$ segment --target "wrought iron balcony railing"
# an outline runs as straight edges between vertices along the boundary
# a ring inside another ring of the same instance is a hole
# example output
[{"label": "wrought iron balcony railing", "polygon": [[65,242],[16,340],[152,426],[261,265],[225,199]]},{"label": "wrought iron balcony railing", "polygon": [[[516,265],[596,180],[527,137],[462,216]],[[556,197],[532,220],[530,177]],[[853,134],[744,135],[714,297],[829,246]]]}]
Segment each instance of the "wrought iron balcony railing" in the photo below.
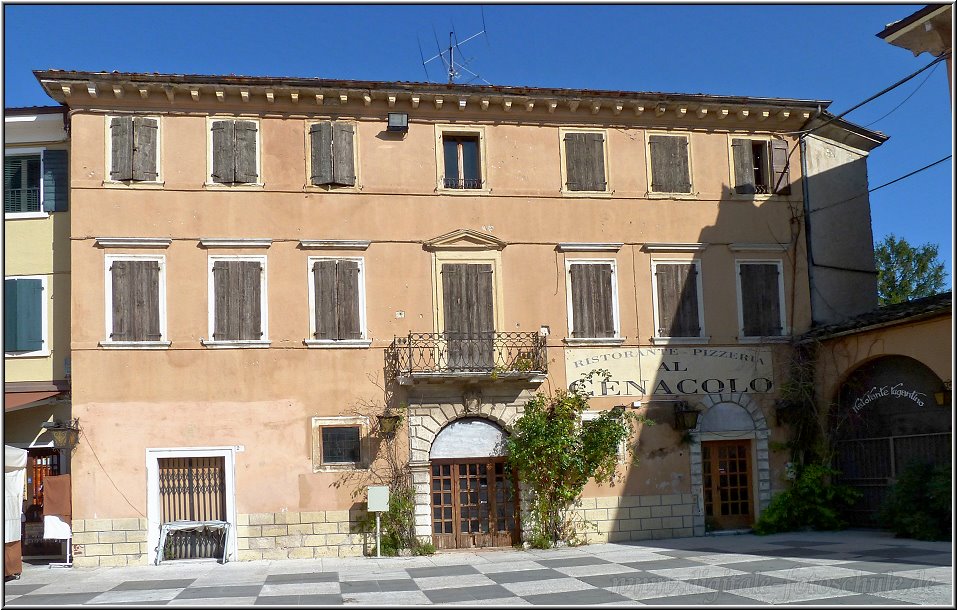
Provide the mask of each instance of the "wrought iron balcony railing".
[{"label": "wrought iron balcony railing", "polygon": [[403,383],[410,383],[417,379],[449,377],[467,377],[497,379],[544,379],[547,369],[545,338],[536,332],[489,332],[485,333],[412,333],[405,337],[396,337],[386,353],[387,367],[392,377],[399,379]]}]

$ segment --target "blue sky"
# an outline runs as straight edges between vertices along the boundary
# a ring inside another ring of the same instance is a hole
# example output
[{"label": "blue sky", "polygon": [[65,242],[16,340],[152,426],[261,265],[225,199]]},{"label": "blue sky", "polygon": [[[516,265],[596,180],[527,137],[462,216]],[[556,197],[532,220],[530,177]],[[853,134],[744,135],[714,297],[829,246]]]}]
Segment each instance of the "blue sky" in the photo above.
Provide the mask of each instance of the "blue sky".
[{"label": "blue sky", "polygon": [[[463,47],[469,68],[493,84],[834,100],[830,110],[838,114],[930,62],[931,58],[888,45],[874,35],[886,25],[916,12],[923,4],[895,5],[491,5],[484,6],[487,38],[477,38]],[[6,107],[51,104],[30,71],[51,68],[86,70],[319,77],[367,80],[425,81],[418,40],[427,59],[437,53],[435,35],[444,43],[452,26],[461,40],[483,28],[479,5],[161,5],[4,5],[4,103]],[[847,116],[850,121],[887,133],[891,139],[872,153],[868,166],[872,189],[952,153],[953,126],[945,63],[941,63],[926,79],[927,72]],[[891,232],[915,244],[937,243],[951,283],[953,239],[953,168],[952,159],[870,195],[875,242]],[[438,61],[429,64],[431,80],[444,79]]]}]

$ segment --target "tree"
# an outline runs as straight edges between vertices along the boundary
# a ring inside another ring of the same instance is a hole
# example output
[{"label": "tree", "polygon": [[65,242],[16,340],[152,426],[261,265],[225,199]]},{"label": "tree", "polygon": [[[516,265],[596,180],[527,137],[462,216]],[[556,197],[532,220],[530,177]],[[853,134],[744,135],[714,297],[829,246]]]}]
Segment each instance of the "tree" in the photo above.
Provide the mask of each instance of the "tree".
[{"label": "tree", "polygon": [[[532,520],[529,542],[535,548],[548,548],[560,541],[574,543],[577,538],[572,509],[590,478],[601,484],[615,482],[618,468],[618,448],[631,434],[633,425],[655,423],[642,415],[614,410],[604,411],[595,419],[582,422],[582,414],[587,408],[591,393],[585,390],[586,383],[598,374],[608,379],[608,371],[594,371],[571,386],[571,392],[559,391],[553,395],[538,394],[527,403],[522,417],[515,423],[513,432],[504,443],[509,471],[515,471],[531,490],[530,509]],[[637,463],[633,444],[629,445],[633,463]]]},{"label": "tree", "polygon": [[875,252],[875,258],[878,275],[878,300],[882,307],[936,294],[944,288],[945,264],[938,259],[938,245],[929,243],[914,247],[905,240],[889,234],[878,245]]}]

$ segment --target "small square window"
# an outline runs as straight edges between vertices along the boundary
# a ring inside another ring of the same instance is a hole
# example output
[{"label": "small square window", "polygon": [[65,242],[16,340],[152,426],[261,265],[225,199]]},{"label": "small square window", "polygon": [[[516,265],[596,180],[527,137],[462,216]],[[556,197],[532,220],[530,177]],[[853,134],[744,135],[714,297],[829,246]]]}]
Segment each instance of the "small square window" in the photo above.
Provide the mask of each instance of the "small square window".
[{"label": "small square window", "polygon": [[482,189],[482,182],[479,147],[479,137],[475,135],[454,135],[442,134],[444,161],[444,187],[450,189]]},{"label": "small square window", "polygon": [[360,426],[322,426],[321,431],[321,464],[352,464],[360,462]]}]

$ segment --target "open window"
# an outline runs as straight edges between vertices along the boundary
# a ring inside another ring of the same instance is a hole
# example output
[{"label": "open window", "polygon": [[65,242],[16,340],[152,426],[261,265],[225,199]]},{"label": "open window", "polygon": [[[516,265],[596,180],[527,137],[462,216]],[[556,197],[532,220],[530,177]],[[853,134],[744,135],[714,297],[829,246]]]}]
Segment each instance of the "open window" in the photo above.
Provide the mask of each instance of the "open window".
[{"label": "open window", "polygon": [[741,195],[766,195],[770,194],[789,195],[791,191],[788,163],[788,146],[785,140],[745,138],[732,138],[731,142],[734,185],[734,193]]}]

